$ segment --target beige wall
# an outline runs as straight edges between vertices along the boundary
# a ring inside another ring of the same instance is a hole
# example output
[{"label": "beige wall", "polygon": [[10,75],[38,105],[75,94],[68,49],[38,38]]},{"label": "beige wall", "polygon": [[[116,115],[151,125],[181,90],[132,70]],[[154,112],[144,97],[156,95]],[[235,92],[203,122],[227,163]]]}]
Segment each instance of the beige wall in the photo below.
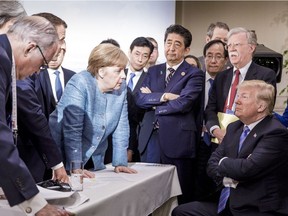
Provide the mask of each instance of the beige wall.
[{"label": "beige wall", "polygon": [[[198,56],[202,55],[202,50],[205,43],[205,37],[207,29],[210,23],[218,21],[226,22],[230,28],[237,27],[244,27],[248,29],[255,30],[257,35],[259,44],[263,44],[267,47],[282,54],[285,49],[288,49],[288,2],[280,1],[176,1],[176,23],[181,24],[191,31],[193,38],[191,49],[191,54]],[[287,95],[277,96],[277,100],[275,108],[276,111],[282,111],[284,107],[283,102],[287,99]],[[288,84],[288,77],[284,69],[283,71],[282,80],[277,87],[279,92],[285,86]]]}]

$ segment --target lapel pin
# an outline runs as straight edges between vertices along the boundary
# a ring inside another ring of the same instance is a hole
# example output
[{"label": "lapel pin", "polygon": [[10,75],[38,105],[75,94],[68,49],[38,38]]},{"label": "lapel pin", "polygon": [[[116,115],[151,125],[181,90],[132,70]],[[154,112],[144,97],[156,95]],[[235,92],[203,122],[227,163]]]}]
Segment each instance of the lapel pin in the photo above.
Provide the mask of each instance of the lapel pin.
[{"label": "lapel pin", "polygon": [[160,71],[160,75],[164,74],[162,73],[164,72]]},{"label": "lapel pin", "polygon": [[255,139],[257,136],[256,132],[253,136]]},{"label": "lapel pin", "polygon": [[186,73],[185,72],[181,72],[181,76],[185,76]]}]

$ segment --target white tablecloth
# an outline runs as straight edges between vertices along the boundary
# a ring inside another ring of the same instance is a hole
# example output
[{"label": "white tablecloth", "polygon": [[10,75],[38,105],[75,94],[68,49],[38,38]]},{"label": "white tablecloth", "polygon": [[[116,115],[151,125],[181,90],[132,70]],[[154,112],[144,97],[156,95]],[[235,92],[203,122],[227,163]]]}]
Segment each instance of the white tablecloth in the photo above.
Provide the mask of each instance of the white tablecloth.
[{"label": "white tablecloth", "polygon": [[[96,172],[96,179],[85,179],[84,184],[84,190],[79,194],[89,198],[89,200],[81,205],[73,208],[66,208],[78,216],[146,216],[153,212],[153,216],[169,216],[173,208],[177,206],[177,201],[176,196],[181,194],[176,168],[170,165],[149,164],[143,163],[132,163],[128,165],[137,170],[138,174],[114,173],[112,165],[107,165],[107,169]],[[0,207],[0,215],[2,215],[1,211]]]}]

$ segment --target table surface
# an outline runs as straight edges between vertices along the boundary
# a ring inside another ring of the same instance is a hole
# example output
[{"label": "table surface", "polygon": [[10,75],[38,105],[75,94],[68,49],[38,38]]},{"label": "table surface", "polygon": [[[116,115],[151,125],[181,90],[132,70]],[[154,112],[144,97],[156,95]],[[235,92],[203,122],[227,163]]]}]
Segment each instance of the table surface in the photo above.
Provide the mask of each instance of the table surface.
[{"label": "table surface", "polygon": [[[129,167],[137,170],[138,174],[116,173],[113,171],[114,169],[110,164],[106,166],[105,170],[95,172],[95,179],[84,179],[84,190],[78,193],[81,195],[90,199],[81,205],[71,208],[66,209],[74,213],[78,216],[88,216],[92,215],[103,216],[146,216],[155,211],[160,212],[159,210],[163,204],[181,194],[181,191],[175,166],[168,165],[141,163],[129,163]],[[0,215],[2,215],[1,211],[7,211],[7,209],[0,208]]]}]

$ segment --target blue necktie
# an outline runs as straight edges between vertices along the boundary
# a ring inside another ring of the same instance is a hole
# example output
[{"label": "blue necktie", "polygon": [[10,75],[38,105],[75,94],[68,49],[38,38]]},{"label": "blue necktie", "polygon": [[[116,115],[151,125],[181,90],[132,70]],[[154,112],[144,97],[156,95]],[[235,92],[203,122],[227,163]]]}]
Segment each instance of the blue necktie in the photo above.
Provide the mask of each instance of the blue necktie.
[{"label": "blue necktie", "polygon": [[55,89],[58,102],[59,101],[62,95],[62,87],[59,75],[60,73],[59,71],[55,71],[54,74],[56,75],[55,84]]},{"label": "blue necktie", "polygon": [[135,73],[130,73],[130,78],[128,84],[128,88],[132,89],[131,90],[132,92],[133,88],[133,78],[135,77]]},{"label": "blue necktie", "polygon": [[[230,187],[226,187],[222,189],[219,201],[218,208],[218,213],[222,212],[225,208],[227,202],[230,195]],[[245,126],[243,131],[240,137],[238,152],[241,150],[242,146],[242,145],[244,141],[248,135],[250,131],[251,130],[247,127],[249,126]]]}]

